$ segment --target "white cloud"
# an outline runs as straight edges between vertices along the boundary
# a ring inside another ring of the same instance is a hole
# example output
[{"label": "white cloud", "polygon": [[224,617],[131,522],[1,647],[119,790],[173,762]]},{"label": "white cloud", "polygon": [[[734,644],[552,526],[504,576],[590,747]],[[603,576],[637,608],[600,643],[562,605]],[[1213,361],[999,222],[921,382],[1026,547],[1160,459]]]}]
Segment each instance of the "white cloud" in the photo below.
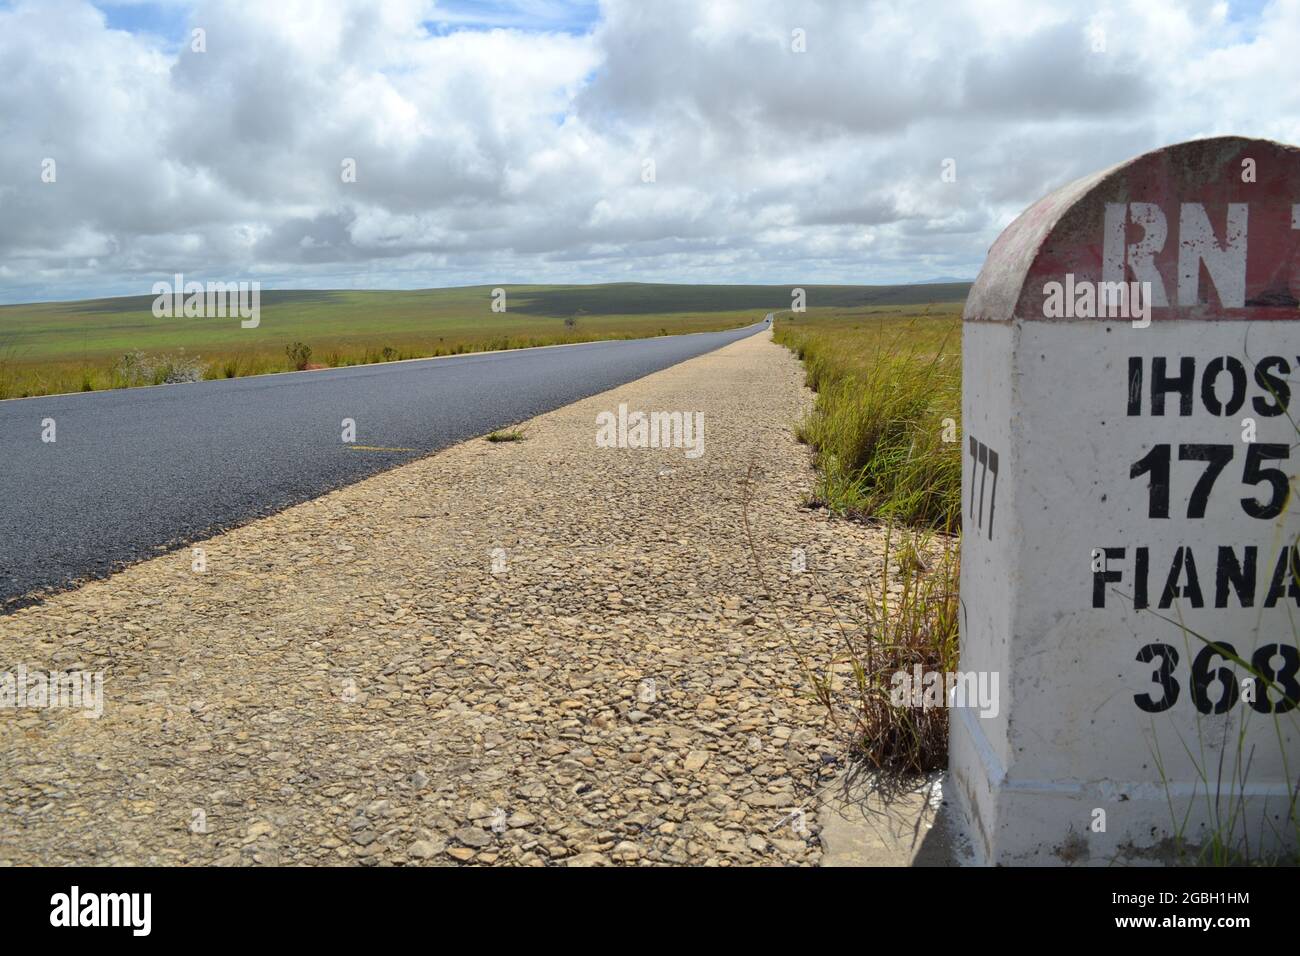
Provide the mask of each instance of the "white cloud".
[{"label": "white cloud", "polygon": [[[606,0],[593,30],[587,4],[540,0],[507,3],[341,0],[227,0],[187,4],[184,36],[112,29],[102,12],[80,0],[0,1],[0,117],[0,299],[146,292],[157,275],[253,276],[280,287],[393,286],[644,278],[657,281],[880,282],[975,273],[996,232],[1037,196],[1079,175],[1168,142],[1223,132],[1300,140],[1300,90],[1294,53],[1300,38],[1300,0],[1276,0],[1254,15],[1207,0],[1125,0],[1107,5],[965,0],[932,8],[901,0],[711,0]],[[192,26],[206,30],[207,53],[187,46]],[[39,179],[46,156],[57,161],[57,183]],[[956,160],[957,182],[940,181],[941,162]],[[340,181],[343,160],[356,160],[357,182]],[[795,29],[804,31],[806,53],[790,49]],[[646,159],[655,161],[655,183],[641,182]]]}]

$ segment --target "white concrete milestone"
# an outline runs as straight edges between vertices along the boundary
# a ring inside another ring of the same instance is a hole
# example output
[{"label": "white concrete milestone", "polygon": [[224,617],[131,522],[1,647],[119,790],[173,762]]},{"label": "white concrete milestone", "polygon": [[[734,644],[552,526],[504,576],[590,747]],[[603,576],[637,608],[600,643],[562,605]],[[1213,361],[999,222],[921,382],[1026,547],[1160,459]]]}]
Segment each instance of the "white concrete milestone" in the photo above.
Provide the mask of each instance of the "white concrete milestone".
[{"label": "white concrete milestone", "polygon": [[1003,704],[995,717],[953,709],[949,788],[978,860],[987,863],[1175,862],[1218,839],[1251,856],[1297,846],[1294,796],[1300,776],[1300,566],[1295,549],[1300,520],[1290,494],[1300,456],[1300,149],[1232,136],[1191,142],[1152,152],[1064,187],[1028,208],[996,241],[967,301],[963,326],[964,504],[961,669],[999,673]]}]

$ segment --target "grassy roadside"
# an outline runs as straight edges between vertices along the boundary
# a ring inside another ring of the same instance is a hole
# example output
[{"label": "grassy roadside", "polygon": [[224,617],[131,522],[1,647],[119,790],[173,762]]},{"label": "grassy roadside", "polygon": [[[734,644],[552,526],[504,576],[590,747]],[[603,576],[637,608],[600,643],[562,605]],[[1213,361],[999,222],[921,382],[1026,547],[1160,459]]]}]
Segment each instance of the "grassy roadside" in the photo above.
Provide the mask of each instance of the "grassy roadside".
[{"label": "grassy roadside", "polygon": [[548,290],[516,291],[504,314],[490,311],[490,289],[415,292],[263,293],[259,326],[243,329],[238,318],[154,318],[148,297],[0,307],[0,399],[265,374],[309,368],[338,367],[486,351],[719,330],[738,327],[762,319],[761,311],[717,308],[707,299],[681,311],[630,312],[636,305],[631,294],[594,293],[586,302],[593,308],[625,310],[601,314],[585,309],[576,301],[556,304]]},{"label": "grassy roadside", "polygon": [[183,347],[173,351],[149,353],[136,349],[113,358],[101,357],[70,361],[23,361],[15,350],[0,346],[0,399],[254,376],[298,370],[345,367],[414,359],[607,340],[642,338],[701,331],[718,331],[739,327],[754,319],[752,314],[695,327],[695,323],[682,323],[674,316],[659,316],[657,328],[603,329],[549,334],[451,337],[439,336],[436,342],[417,341],[394,347],[380,332],[382,345],[349,346],[328,340],[316,347],[296,339],[280,347],[270,346],[193,354]]},{"label": "grassy roadside", "polygon": [[816,409],[801,426],[799,438],[814,447],[820,479],[816,500],[837,512],[953,532],[960,528],[961,447],[960,442],[960,302],[909,309],[828,310],[778,318],[774,339],[792,350],[805,363],[808,385],[818,393]]},{"label": "grassy roadside", "polygon": [[832,666],[841,679],[821,683],[821,696],[837,726],[847,729],[849,749],[863,765],[891,772],[924,773],[947,765],[948,709],[927,700],[911,675],[952,674],[959,668],[958,607],[961,456],[960,433],[960,302],[905,308],[825,309],[778,317],[773,337],[804,361],[808,385],[818,393],[815,407],[799,428],[799,437],[814,449],[818,476],[814,500],[843,515],[886,523],[885,566],[862,606],[836,622],[841,649]]}]

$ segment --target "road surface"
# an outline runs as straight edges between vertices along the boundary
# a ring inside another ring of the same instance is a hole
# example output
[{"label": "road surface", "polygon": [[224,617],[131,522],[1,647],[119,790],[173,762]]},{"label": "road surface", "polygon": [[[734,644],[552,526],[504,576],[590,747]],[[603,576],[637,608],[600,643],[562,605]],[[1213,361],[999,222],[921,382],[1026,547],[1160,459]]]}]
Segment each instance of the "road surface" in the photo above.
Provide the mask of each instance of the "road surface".
[{"label": "road surface", "polygon": [[[579,400],[736,341],[767,327],[765,321],[730,331],[510,351],[166,386],[0,401],[0,609],[30,604],[34,594],[109,574],[115,567],[148,557],[317,496],[432,451]],[[343,442],[343,419],[355,421],[355,444]],[[41,440],[48,419],[54,420],[54,442]]]}]

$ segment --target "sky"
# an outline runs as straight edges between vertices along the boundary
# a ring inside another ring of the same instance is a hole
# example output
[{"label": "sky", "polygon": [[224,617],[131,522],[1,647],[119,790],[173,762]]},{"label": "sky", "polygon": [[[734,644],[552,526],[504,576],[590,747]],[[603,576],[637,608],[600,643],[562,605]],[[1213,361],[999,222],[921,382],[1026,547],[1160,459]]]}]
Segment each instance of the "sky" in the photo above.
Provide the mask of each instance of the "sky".
[{"label": "sky", "polygon": [[873,284],[975,277],[994,238],[1027,204],[1073,179],[1160,146],[1203,136],[1237,134],[1300,143],[1300,2],[948,0],[708,0],[218,0],[0,0],[0,303],[143,294],[177,272],[197,281],[260,281],[263,288],[388,288],[619,281],[799,284]]}]

